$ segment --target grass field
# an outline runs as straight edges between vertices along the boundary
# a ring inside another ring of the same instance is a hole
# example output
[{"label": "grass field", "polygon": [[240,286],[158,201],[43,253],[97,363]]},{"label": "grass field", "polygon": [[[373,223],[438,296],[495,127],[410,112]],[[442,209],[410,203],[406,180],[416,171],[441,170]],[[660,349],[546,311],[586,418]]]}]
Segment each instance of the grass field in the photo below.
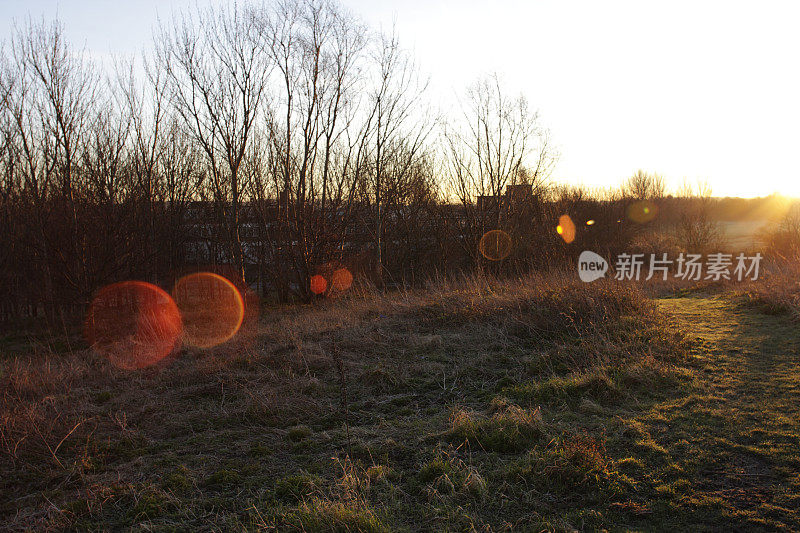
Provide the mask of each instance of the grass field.
[{"label": "grass field", "polygon": [[774,229],[774,222],[767,220],[757,220],[755,221],[726,221],[718,223],[721,233],[721,237],[728,249],[738,251],[760,249],[764,244],[765,232]]},{"label": "grass field", "polygon": [[800,528],[800,375],[797,371],[798,323],[786,306],[767,305],[764,295],[721,289],[650,298],[635,288],[604,281],[586,285],[551,278],[499,283],[477,279],[411,293],[357,296],[314,307],[272,308],[232,342],[213,350],[185,349],[162,367],[124,373],[71,339],[31,346],[30,339],[3,338],[0,462],[0,519],[3,530],[60,529],[363,531],[718,530],[795,530]]}]

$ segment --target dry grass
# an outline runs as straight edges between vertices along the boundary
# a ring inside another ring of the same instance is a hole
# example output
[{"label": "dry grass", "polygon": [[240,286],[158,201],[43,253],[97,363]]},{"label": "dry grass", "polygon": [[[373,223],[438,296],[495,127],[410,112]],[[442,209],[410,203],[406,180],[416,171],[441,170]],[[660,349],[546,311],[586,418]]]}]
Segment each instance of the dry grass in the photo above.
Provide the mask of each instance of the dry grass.
[{"label": "dry grass", "polygon": [[[497,475],[507,466],[473,463],[473,454],[513,458],[532,451],[554,461],[568,452],[546,455],[550,442],[561,442],[563,428],[548,421],[563,402],[588,397],[601,404],[608,399],[586,393],[582,386],[544,390],[576,372],[632,395],[658,381],[639,366],[645,360],[669,375],[669,362],[680,349],[680,336],[668,329],[651,301],[634,287],[608,281],[587,285],[555,275],[502,281],[476,276],[461,281],[442,280],[424,290],[382,294],[361,288],[346,297],[318,305],[264,308],[259,323],[247,323],[236,340],[211,350],[185,348],[152,368],[124,372],[88,349],[64,354],[30,353],[0,360],[3,396],[0,405],[0,515],[9,529],[42,528],[202,527],[320,531],[367,531],[498,526],[526,515],[526,505],[503,507]],[[345,398],[340,387],[343,374],[348,391]]]},{"label": "dry grass", "polygon": [[447,437],[456,444],[463,443],[485,451],[495,451],[503,453],[520,451],[525,449],[545,433],[540,409],[526,409],[509,403],[501,399],[495,399],[492,403],[492,412],[488,416],[463,409],[455,409],[451,415],[451,427]]},{"label": "dry grass", "polygon": [[770,264],[759,280],[755,282],[751,282],[739,288],[738,292],[743,295],[752,303],[768,314],[790,314],[794,320],[800,321],[800,266],[795,262],[775,262]]}]

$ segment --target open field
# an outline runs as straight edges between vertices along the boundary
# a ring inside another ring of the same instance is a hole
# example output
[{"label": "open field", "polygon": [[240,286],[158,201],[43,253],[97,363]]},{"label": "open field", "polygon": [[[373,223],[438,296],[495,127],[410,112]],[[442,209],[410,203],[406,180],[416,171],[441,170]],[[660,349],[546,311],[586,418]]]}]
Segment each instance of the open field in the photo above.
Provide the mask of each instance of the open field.
[{"label": "open field", "polygon": [[800,39],[791,22],[800,18],[800,5],[739,6],[694,6],[516,3],[288,0],[96,2],[4,2],[0,18],[0,204],[0,531],[278,531],[283,532],[800,531],[800,167],[793,151],[800,143],[800,76],[791,67]]},{"label": "open field", "polygon": [[[719,232],[720,242],[714,242],[714,251],[726,251],[736,253],[758,250],[763,250],[765,244],[765,238],[771,230],[775,230],[775,221],[763,220],[728,221],[719,220],[714,222]],[[666,233],[675,234],[679,232],[679,228],[675,226],[669,226]]]},{"label": "open field", "polygon": [[728,249],[739,251],[758,249],[764,245],[764,232],[773,228],[768,220],[757,220],[755,221],[724,221],[718,222],[722,237]]},{"label": "open field", "polygon": [[259,324],[216,350],[185,349],[163,367],[125,373],[72,341],[39,346],[22,355],[25,339],[3,338],[0,462],[0,518],[3,530],[62,529],[364,531],[513,531],[621,529],[674,531],[718,529],[723,523],[736,530],[800,529],[799,423],[798,324],[788,310],[729,290],[690,291],[653,300],[631,286],[603,282],[586,285],[551,278],[499,283],[478,279],[415,293],[358,296],[314,307],[269,309]]}]

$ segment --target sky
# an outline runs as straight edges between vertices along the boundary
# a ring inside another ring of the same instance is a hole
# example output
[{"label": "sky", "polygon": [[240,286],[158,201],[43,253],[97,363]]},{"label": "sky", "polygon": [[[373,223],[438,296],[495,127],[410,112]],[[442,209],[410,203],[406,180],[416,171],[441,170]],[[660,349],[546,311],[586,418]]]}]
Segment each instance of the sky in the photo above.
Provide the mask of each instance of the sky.
[{"label": "sky", "polygon": [[[800,71],[798,67],[800,3],[769,1],[755,2],[527,1],[505,0],[482,2],[463,0],[341,0],[344,5],[376,28],[396,29],[402,44],[412,50],[423,73],[429,78],[428,98],[448,111],[471,83],[483,76],[497,73],[509,94],[524,94],[561,153],[552,180],[595,187],[616,185],[639,169],[662,174],[674,190],[686,183],[708,182],[715,196],[763,196],[774,192],[800,196]],[[0,0],[0,35],[9,36],[15,18],[59,16],[71,41],[103,61],[115,54],[130,54],[150,46],[152,28],[158,20],[194,3],[190,0],[141,0],[126,2],[107,0]]]}]

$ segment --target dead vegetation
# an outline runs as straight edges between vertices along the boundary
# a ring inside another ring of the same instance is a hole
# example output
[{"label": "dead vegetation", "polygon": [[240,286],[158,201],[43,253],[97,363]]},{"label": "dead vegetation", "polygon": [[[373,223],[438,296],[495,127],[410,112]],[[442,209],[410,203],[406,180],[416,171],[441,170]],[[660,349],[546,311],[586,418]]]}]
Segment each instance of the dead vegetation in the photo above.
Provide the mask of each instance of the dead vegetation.
[{"label": "dead vegetation", "polygon": [[[442,280],[424,290],[385,294],[359,289],[347,297],[315,306],[263,308],[261,320],[231,342],[213,350],[184,349],[156,367],[122,372],[88,349],[60,354],[44,352],[9,355],[2,360],[2,425],[0,429],[0,512],[7,529],[112,528],[124,527],[273,528],[303,531],[384,531],[400,529],[503,528],[534,523],[566,527],[575,498],[557,496],[581,485],[591,497],[579,504],[593,508],[616,502],[626,486],[586,411],[601,412],[645,401],[683,382],[674,365],[683,352],[681,335],[668,326],[650,301],[633,286],[606,282],[584,286],[555,275],[503,281],[477,276],[459,282]],[[548,503],[532,522],[528,504],[540,500]]]},{"label": "dead vegetation", "polygon": [[757,282],[751,283],[738,291],[742,294],[753,304],[768,314],[789,314],[795,321],[800,321],[800,270],[795,262],[777,261],[770,264],[770,270]]}]

